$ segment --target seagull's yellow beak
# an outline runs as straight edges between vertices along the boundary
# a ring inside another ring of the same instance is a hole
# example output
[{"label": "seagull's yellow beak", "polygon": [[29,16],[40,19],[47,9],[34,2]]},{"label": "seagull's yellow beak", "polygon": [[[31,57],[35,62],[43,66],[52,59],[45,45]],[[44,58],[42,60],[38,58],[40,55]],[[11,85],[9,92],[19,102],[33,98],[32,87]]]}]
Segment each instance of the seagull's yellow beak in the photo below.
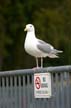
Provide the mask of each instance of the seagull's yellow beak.
[{"label": "seagull's yellow beak", "polygon": [[25,28],[24,31],[27,31],[27,28]]}]

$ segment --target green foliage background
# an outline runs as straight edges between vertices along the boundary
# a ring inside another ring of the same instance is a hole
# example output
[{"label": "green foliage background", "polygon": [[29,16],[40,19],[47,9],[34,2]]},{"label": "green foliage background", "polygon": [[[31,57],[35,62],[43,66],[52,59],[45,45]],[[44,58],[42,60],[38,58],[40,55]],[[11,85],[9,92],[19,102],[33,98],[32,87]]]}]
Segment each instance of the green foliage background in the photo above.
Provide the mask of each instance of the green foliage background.
[{"label": "green foliage background", "polygon": [[31,68],[35,66],[35,59],[27,54],[26,53],[24,50],[24,42],[26,33],[24,31],[25,26],[27,23],[31,23],[35,25],[37,37],[44,40],[45,41],[51,43],[55,48],[60,49],[64,51],[63,54],[58,55],[61,57],[58,59],[50,59],[48,58],[44,59],[44,66],[62,65],[71,64],[71,1],[69,0],[44,0],[46,1],[42,0],[0,0],[0,70],[7,70],[18,69],[27,68]]}]

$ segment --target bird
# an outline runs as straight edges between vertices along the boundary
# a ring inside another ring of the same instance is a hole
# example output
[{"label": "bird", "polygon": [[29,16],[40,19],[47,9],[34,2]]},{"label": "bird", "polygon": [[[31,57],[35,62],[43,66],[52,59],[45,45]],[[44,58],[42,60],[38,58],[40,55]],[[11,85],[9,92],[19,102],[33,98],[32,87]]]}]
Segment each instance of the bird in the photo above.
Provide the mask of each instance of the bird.
[{"label": "bird", "polygon": [[36,66],[38,69],[39,65],[38,61],[39,57],[41,61],[41,68],[43,68],[43,58],[47,57],[52,58],[59,58],[58,53],[62,53],[63,51],[55,49],[52,45],[44,41],[37,38],[35,32],[35,28],[33,24],[27,24],[24,30],[24,31],[28,32],[26,34],[26,36],[24,44],[24,48],[26,52],[30,55],[35,57],[36,61]]}]

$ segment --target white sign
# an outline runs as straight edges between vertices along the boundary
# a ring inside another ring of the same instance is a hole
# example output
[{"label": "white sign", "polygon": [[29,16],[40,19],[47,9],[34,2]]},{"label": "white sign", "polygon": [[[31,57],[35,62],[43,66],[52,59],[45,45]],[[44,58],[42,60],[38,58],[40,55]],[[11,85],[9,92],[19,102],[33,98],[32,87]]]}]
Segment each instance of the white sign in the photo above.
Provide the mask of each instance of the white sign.
[{"label": "white sign", "polygon": [[35,98],[50,98],[51,96],[51,74],[49,73],[38,73],[34,74],[34,94]]}]

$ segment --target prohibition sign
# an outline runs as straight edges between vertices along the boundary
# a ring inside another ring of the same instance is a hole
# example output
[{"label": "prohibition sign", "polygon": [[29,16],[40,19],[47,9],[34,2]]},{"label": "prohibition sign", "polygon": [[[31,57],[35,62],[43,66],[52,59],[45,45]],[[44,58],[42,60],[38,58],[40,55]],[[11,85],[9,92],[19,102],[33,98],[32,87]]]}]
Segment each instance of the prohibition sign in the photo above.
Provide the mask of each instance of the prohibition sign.
[{"label": "prohibition sign", "polygon": [[41,82],[40,77],[36,77],[35,81],[35,85],[37,89],[40,89]]}]

